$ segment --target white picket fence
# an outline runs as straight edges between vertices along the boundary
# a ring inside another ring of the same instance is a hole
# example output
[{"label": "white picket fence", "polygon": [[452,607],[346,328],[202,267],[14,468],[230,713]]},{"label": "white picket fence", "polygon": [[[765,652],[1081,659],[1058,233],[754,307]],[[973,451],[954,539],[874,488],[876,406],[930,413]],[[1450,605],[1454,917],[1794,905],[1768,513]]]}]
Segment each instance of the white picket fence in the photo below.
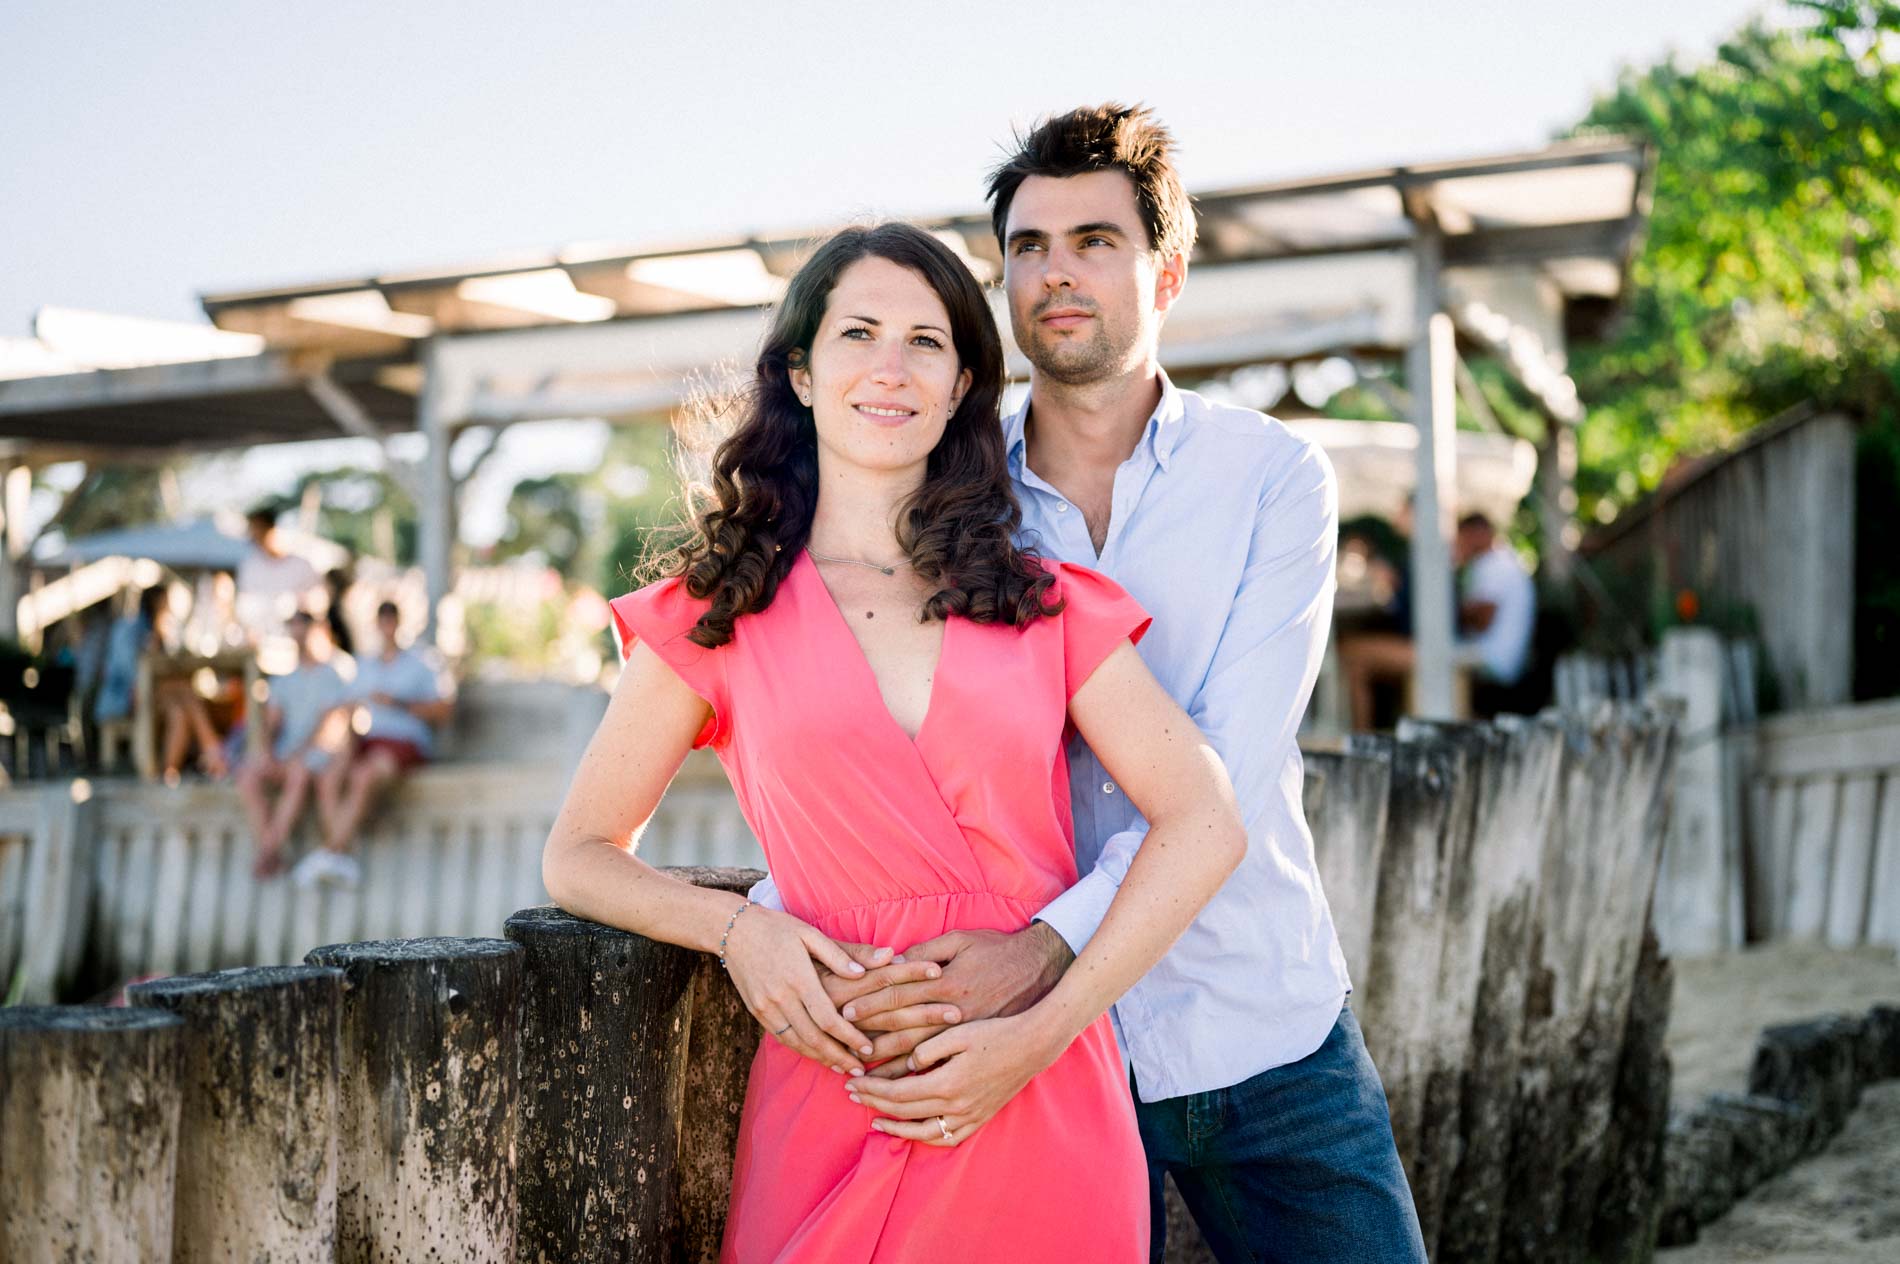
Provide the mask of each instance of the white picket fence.
[{"label": "white picket fence", "polygon": [[1839,947],[1873,944],[1900,948],[1900,700],[1807,710],[1758,719],[1755,708],[1755,652],[1748,642],[1725,643],[1707,629],[1676,629],[1665,634],[1661,650],[1638,658],[1606,659],[1575,655],[1558,664],[1559,699],[1567,709],[1667,693],[1687,702],[1673,789],[1673,813],[1655,895],[1657,933],[1667,953],[1704,954],[1772,940],[1822,942]]},{"label": "white picket fence", "polygon": [[[219,785],[165,786],[104,780],[75,795],[70,783],[0,793],[0,979],[14,980],[21,1000],[64,998],[76,982],[296,961],[320,944],[387,937],[499,934],[503,919],[520,908],[548,901],[540,876],[541,850],[570,773],[564,765],[445,764],[416,773],[366,832],[359,853],[366,875],[356,890],[298,889],[282,878],[260,883],[250,875],[254,854],[234,789]],[[763,865],[717,762],[702,754],[689,759],[640,841],[638,854],[656,864]]]},{"label": "white picket fence", "polygon": [[1760,724],[1755,735],[1754,776],[1750,789],[1748,845],[1751,874],[1749,919],[1769,937],[1821,941],[1837,947],[1871,943],[1900,947],[1900,700],[1777,716]]}]

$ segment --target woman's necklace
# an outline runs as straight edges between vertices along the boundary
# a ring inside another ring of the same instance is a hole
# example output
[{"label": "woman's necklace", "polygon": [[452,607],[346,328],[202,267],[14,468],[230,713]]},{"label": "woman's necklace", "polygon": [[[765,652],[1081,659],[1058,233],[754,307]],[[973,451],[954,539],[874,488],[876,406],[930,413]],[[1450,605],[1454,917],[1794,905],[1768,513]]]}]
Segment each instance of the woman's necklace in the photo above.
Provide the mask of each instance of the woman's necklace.
[{"label": "woman's necklace", "polygon": [[818,560],[840,564],[850,564],[875,570],[886,576],[894,576],[897,566],[908,565],[908,558],[891,565],[887,565],[855,559],[830,556],[819,552],[807,545],[805,551]]}]

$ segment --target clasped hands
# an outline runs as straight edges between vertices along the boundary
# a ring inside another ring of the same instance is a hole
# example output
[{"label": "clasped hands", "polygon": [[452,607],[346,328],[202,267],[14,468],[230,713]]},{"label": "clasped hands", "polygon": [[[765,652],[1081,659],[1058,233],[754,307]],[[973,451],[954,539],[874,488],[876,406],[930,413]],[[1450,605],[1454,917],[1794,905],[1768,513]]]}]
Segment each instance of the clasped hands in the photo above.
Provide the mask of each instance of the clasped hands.
[{"label": "clasped hands", "polygon": [[895,1136],[940,1147],[965,1140],[1062,1052],[1072,1035],[1027,1013],[1059,980],[1073,956],[1060,936],[1040,921],[1021,932],[953,931],[895,954],[891,949],[833,941],[781,914],[764,918],[754,930],[799,928],[824,997],[787,998],[784,1007],[757,1004],[734,970],[749,1008],[778,1042],[847,1076],[840,1090],[879,1114],[872,1127]]}]

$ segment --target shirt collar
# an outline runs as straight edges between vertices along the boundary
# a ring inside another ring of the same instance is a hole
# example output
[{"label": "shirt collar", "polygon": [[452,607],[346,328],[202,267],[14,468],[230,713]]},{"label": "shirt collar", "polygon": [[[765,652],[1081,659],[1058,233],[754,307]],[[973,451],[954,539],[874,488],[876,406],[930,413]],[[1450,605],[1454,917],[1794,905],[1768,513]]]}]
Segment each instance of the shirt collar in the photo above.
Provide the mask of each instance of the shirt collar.
[{"label": "shirt collar", "polygon": [[[1148,445],[1156,462],[1163,470],[1167,469],[1173,451],[1181,436],[1185,411],[1184,399],[1165,371],[1157,369],[1162,389],[1161,397],[1145,428],[1140,442]],[[1022,403],[1004,422],[1007,465],[1012,476],[1022,478],[1026,457],[1026,425],[1031,399],[1026,394]]]}]

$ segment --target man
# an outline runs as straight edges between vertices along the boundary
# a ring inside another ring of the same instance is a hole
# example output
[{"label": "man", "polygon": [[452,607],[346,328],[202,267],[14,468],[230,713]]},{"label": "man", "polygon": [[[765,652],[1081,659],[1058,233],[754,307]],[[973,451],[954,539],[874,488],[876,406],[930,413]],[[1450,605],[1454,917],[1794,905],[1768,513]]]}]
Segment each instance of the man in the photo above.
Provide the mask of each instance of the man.
[{"label": "man", "polygon": [[[1006,424],[1009,466],[1025,513],[1025,532],[1048,556],[1100,568],[1130,591],[1155,619],[1139,649],[1148,666],[1202,728],[1225,761],[1249,829],[1249,856],[1169,954],[1113,1008],[1114,1025],[1128,1059],[1150,1174],[1154,1260],[1164,1251],[1163,1178],[1171,1174],[1221,1260],[1423,1261],[1416,1216],[1391,1137],[1386,1099],[1345,999],[1350,988],[1301,809],[1302,767],[1295,736],[1323,656],[1333,595],[1337,500],[1333,471],[1318,448],[1256,412],[1220,406],[1174,388],[1156,361],[1161,322],[1183,292],[1195,230],[1191,207],[1170,160],[1171,139],[1146,110],[1109,105],[1052,117],[1026,136],[988,184],[1013,332],[1033,368],[1029,399]],[[896,1059],[857,1084],[867,1105],[929,1098],[933,1074],[906,1075],[903,1055],[938,1029],[947,1006],[961,1022],[1024,1009],[1045,994],[1096,930],[1147,828],[1084,745],[1069,752],[1080,881],[1020,933],[955,932],[906,950],[908,962],[825,983],[847,1020],[875,1036],[872,1059]],[[941,966],[939,978],[893,984],[922,960]]]},{"label": "man", "polygon": [[312,608],[322,599],[322,582],[314,566],[305,558],[285,551],[276,526],[276,513],[261,506],[246,514],[247,532],[251,547],[240,560],[236,573],[236,617],[253,644],[283,636],[291,615],[300,610]]},{"label": "man", "polygon": [[293,877],[304,885],[323,880],[351,887],[361,880],[361,865],[350,855],[362,824],[375,801],[410,771],[428,762],[434,751],[433,727],[446,722],[453,710],[453,686],[447,675],[412,648],[404,648],[399,641],[400,610],[393,601],[382,602],[375,618],[380,642],[379,654],[358,659],[352,697],[360,706],[352,726],[360,737],[353,751],[327,768],[318,783],[318,804],[324,832],[323,846],[302,861]]},{"label": "man", "polygon": [[257,850],[252,873],[262,880],[283,871],[283,851],[302,814],[314,779],[330,761],[341,736],[334,723],[347,696],[345,681],[318,648],[314,615],[300,610],[292,616],[286,628],[298,651],[297,669],[270,679],[263,719],[269,744],[264,753],[241,764],[236,782]]},{"label": "man", "polygon": [[1520,681],[1527,668],[1536,615],[1535,584],[1514,549],[1498,538],[1494,525],[1481,512],[1461,518],[1454,541],[1454,560],[1462,573],[1462,590],[1458,616],[1462,634],[1455,649],[1455,661],[1473,667],[1487,683],[1508,686]]}]

